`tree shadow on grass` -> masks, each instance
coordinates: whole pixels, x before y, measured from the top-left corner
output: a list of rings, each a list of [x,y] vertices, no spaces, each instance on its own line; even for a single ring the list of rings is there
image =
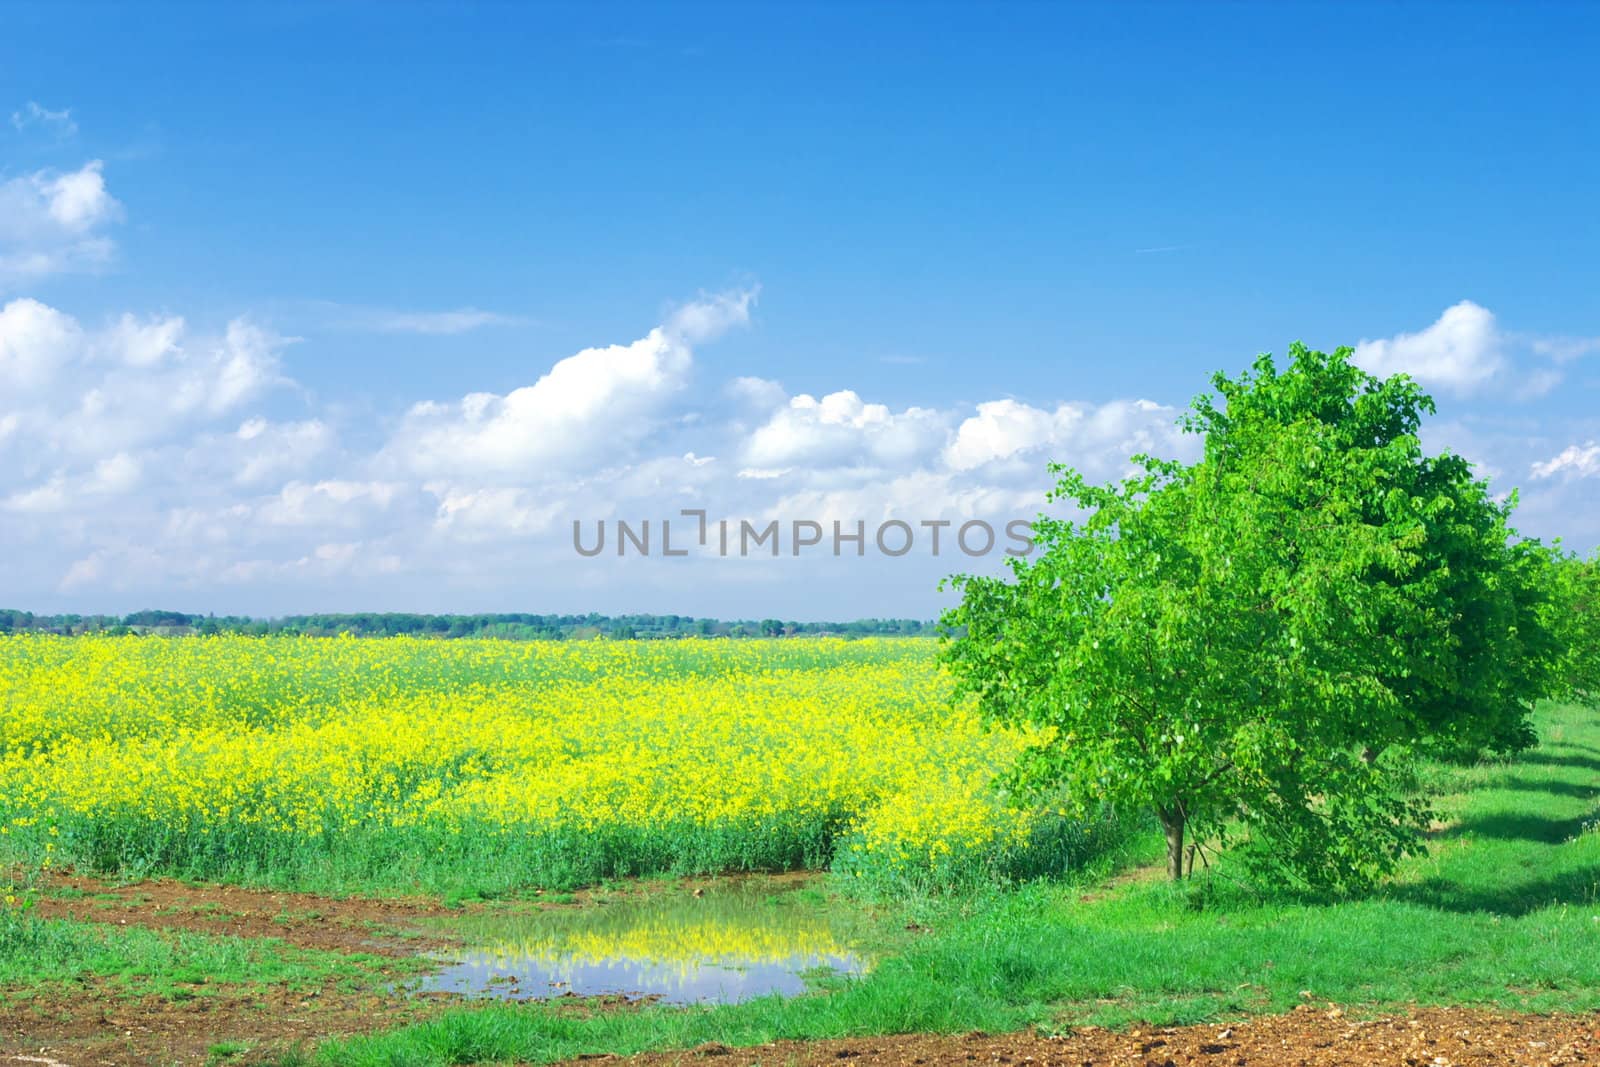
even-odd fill
[[[1513,776],[1492,778],[1486,788],[1494,790],[1504,790],[1548,793],[1552,795],[1586,800],[1600,797],[1600,782],[1587,784],[1555,781],[1546,781]]]
[[[1600,773],[1600,758],[1573,753],[1545,751],[1535,751],[1520,754],[1516,758],[1516,762],[1522,764],[1580,769]],[[1592,751],[1586,746],[1563,745],[1558,747],[1566,749],[1580,748],[1586,751]]]
[[[1458,913],[1487,913],[1511,917],[1520,917],[1554,905],[1592,905],[1600,900],[1600,864],[1591,864],[1542,879],[1509,885],[1483,886],[1467,886],[1443,877],[1432,877],[1420,882],[1389,887],[1385,895],[1393,899]]]
[[[1486,838],[1512,841],[1516,840],[1555,844],[1562,843],[1584,832],[1586,825],[1597,818],[1593,810],[1569,818],[1557,819],[1517,812],[1504,812],[1470,816],[1440,832],[1440,839],[1469,838]]]

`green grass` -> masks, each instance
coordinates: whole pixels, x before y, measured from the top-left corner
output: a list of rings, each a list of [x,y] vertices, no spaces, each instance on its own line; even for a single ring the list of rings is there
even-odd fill
[[[347,988],[368,987],[385,981],[379,971],[405,962],[365,955],[350,955],[297,948],[275,939],[246,938],[63,920],[38,920],[0,945],[0,999],[14,1000],[75,989],[77,983],[90,979],[108,982],[129,996],[153,994],[182,1000],[196,995],[196,987],[284,985],[292,989],[317,989],[331,982]]]
[[[1056,1028],[1079,1022],[1188,1022],[1290,1008],[1307,990],[1316,998],[1371,1012],[1417,1004],[1468,1004],[1541,1011],[1600,1010],[1600,713],[1568,705],[1540,708],[1540,748],[1511,761],[1468,768],[1433,768],[1427,776],[1446,824],[1434,837],[1430,854],[1410,861],[1395,880],[1368,898],[1355,900],[1261,899],[1221,875],[1181,887],[1137,878],[1085,897],[1083,884],[1055,883],[918,906],[918,921],[934,927],[865,977],[816,996],[703,1009],[658,1008],[580,1016],[554,1005],[504,1005],[458,1012],[401,1031],[327,1044],[313,1058],[338,1067],[411,1067],[506,1060],[544,1062],[590,1053],[688,1047],[708,1041],[739,1047],[782,1038],[829,1038],[875,1033]],[[1131,843],[1128,856],[1156,856],[1157,841]]]

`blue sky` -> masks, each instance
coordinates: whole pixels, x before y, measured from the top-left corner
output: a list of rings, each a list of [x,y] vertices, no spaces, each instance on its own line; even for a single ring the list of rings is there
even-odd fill
[[[653,518],[696,504],[733,517],[1004,517],[1034,513],[1048,457],[1114,476],[1130,445],[1184,448],[1169,423],[1214,369],[1240,369],[1256,351],[1362,342],[1373,369],[1417,373],[1441,398],[1430,442],[1467,453],[1501,489],[1523,489],[1523,528],[1586,548],[1600,542],[1600,211],[1600,91],[1590,69],[1600,49],[1600,10],[1591,6],[1353,5],[90,5],[10,4],[0,54],[0,334],[0,530],[14,545],[0,583],[18,607],[83,610],[643,610],[804,617],[932,613],[947,560],[577,560],[570,548],[570,519]]]

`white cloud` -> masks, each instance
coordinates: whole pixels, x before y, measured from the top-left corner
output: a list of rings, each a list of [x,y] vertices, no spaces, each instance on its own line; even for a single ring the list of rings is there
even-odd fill
[[[347,308],[337,315],[337,323],[351,329],[377,332],[445,336],[461,335],[484,327],[522,324],[527,321],[521,317],[470,307],[436,311],[414,311],[374,308]]]
[[[1010,399],[977,404],[977,413],[963,421],[945,452],[945,462],[955,470],[970,471],[1001,461],[1024,459],[1029,470],[1039,470],[1045,460],[1073,464],[1092,477],[1106,477],[1122,472],[1133,454],[1146,453],[1172,458],[1188,458],[1198,445],[1195,438],[1183,435],[1177,426],[1178,410],[1148,400],[1116,401],[1101,405],[1063,404],[1050,412]]]
[[[82,331],[70,317],[35,300],[24,298],[12,301],[0,308],[0,402],[36,391],[51,383],[63,367],[73,358],[81,347]]]
[[[885,404],[865,403],[855,391],[841,390],[818,399],[806,393],[794,397],[751,434],[742,455],[749,468],[768,469],[799,465],[819,467],[865,464],[903,468],[932,455],[944,442],[948,434],[948,416],[935,410],[915,407],[894,414]]]
[[[181,438],[249,404],[283,383],[278,354],[290,341],[241,318],[229,323],[220,335],[189,334],[181,317],[141,319],[126,315],[102,330],[89,330],[64,313],[30,298],[19,298],[0,307],[0,439],[12,469],[25,476],[80,460],[89,463],[150,443]]]
[[[70,408],[59,415],[51,432],[61,446],[72,451],[96,451],[156,440],[171,434],[175,425],[206,423],[230,415],[276,386],[288,384],[280,369],[279,352],[292,341],[242,318],[229,322],[220,337],[200,337],[178,344],[183,330],[173,331],[158,363],[144,365],[136,360],[150,354],[149,330],[140,336],[146,347],[125,348],[122,323],[90,341],[79,357],[82,366],[65,386],[78,390]],[[102,367],[93,357],[108,351],[121,351],[122,360]],[[164,328],[170,321],[153,331],[167,339]]]
[[[70,109],[51,110],[34,101],[29,101],[24,107],[12,113],[11,122],[15,129],[22,131],[36,125],[49,130],[56,138],[67,139],[77,136],[78,128],[76,123],[72,118]]]
[[[125,493],[135,488],[140,482],[143,469],[142,462],[126,452],[120,452],[96,462],[94,467],[91,486],[94,491],[115,494]]]
[[[735,327],[747,325],[750,319],[750,313],[759,296],[759,286],[713,294],[703,294],[697,299],[680,306],[669,315],[662,329],[690,344],[705,343],[716,339]]]
[[[1600,443],[1591,441],[1582,446],[1571,445],[1556,456],[1546,461],[1534,463],[1531,468],[1532,477],[1542,480],[1551,478],[1559,474],[1572,478],[1600,477]]]
[[[0,281],[36,278],[59,273],[96,270],[108,264],[115,252],[115,244],[100,231],[122,217],[122,206],[107,190],[101,161],[95,160],[72,172],[41,171],[0,182]]]
[[[1531,347],[1535,353],[1552,359],[1559,364],[1566,363],[1595,354],[1600,353],[1600,337],[1540,337],[1532,340]]]
[[[734,379],[727,387],[726,392],[741,404],[763,412],[769,412],[787,404],[788,394],[780,383],[759,377],[743,376]]]
[[[255,416],[242,423],[236,432],[224,438],[213,438],[203,443],[205,449],[212,452],[221,449],[232,472],[233,481],[239,485],[252,486],[302,471],[314,459],[323,454],[332,446],[335,434],[322,420],[314,419],[284,423],[277,423]]]
[[[54,478],[45,484],[29,489],[16,492],[8,496],[3,503],[4,508],[11,511],[27,514],[38,514],[62,511],[68,506],[69,500],[67,489],[62,479]]]
[[[675,310],[665,323],[631,344],[585,349],[558,362],[536,382],[505,395],[474,393],[453,404],[423,403],[412,408],[388,450],[405,468],[428,477],[470,474],[475,477],[527,479],[552,468],[568,468],[600,457],[617,456],[629,445],[650,434],[666,404],[687,385],[693,361],[692,347],[748,321],[754,295],[752,290],[703,298]]]
[[[549,530],[562,512],[560,504],[538,497],[528,490],[519,488],[463,489],[445,486],[433,486],[429,489],[438,497],[435,525],[442,532],[469,540],[538,534]]]
[[[1201,443],[1176,427],[1177,409],[1147,400],[1034,404],[1022,398],[975,398],[976,404],[923,407],[878,402],[848,388],[795,397],[766,377],[707,380],[696,372],[698,345],[750,320],[754,293],[731,293],[691,301],[632,343],[585,349],[548,367],[524,388],[372,415],[286,387],[285,338],[246,318],[216,329],[175,315],[123,315],[90,326],[33,299],[0,305],[0,538],[10,549],[0,580],[25,607],[116,610],[123,602],[251,611],[381,606],[474,610],[537,602],[551,610],[722,610],[759,585],[761,613],[816,614],[815,603],[835,603],[841,613],[927,613],[940,575],[977,564],[947,548],[940,558],[840,574],[829,551],[817,562],[767,556],[748,567],[693,558],[684,564],[576,558],[571,545],[571,521],[650,520],[657,545],[667,517],[675,547],[694,540],[681,508],[704,508],[709,519],[781,521],[786,543],[792,521],[908,521],[927,546],[922,520],[985,519],[998,531],[1043,509],[1047,460],[1064,461],[1098,482],[1123,475],[1134,452],[1191,459]],[[1590,440],[1595,428],[1578,420],[1553,431],[1533,419],[1511,420],[1497,409],[1493,421],[1461,420],[1457,443],[1501,488],[1499,471],[1533,471],[1523,506],[1532,533],[1600,531],[1589,488],[1600,473],[1600,446]]]
[[[1444,311],[1433,324],[1418,332],[1400,334],[1388,339],[1362,340],[1355,348],[1355,361],[1371,373],[1384,377],[1399,373],[1409,374],[1425,385],[1438,386],[1459,393],[1469,392],[1485,384],[1505,367],[1504,342],[1493,314],[1487,309],[1469,300],[1463,300]]]
[[[1065,435],[1072,425],[1082,417],[1082,410],[1064,405],[1052,413],[1009,399],[978,404],[976,415],[963,421],[946,452],[946,461],[956,470],[968,470],[996,459],[1009,458],[1018,452],[1037,448]]]
[[[132,491],[140,484],[143,474],[143,462],[125,451],[97,460],[88,471],[70,476],[59,470],[43,484],[12,493],[0,503],[7,511],[29,514],[44,514],[64,512],[87,504],[94,505],[94,498],[121,496]]]
[[[178,351],[179,342],[185,330],[185,320],[181,317],[152,317],[143,321],[130,314],[124,314],[99,339],[99,349],[111,358],[136,367],[154,366]]]
[[[259,521],[273,526],[330,528],[335,527],[361,528],[373,513],[386,511],[407,490],[403,484],[388,482],[344,480],[335,479],[310,484],[296,481],[288,483],[274,496],[255,509],[254,516]]]

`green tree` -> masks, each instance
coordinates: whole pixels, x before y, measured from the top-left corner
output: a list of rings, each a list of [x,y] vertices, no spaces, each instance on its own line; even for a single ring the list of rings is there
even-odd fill
[[[1553,554],[1547,573],[1549,598],[1549,621],[1558,638],[1560,657],[1557,673],[1557,685],[1562,695],[1585,699],[1600,697],[1600,549],[1591,558]]]
[[[1204,439],[1203,457],[1193,465],[1135,456],[1137,473],[1119,484],[1098,487],[1059,464],[1052,500],[1076,504],[1077,516],[1036,521],[1036,554],[1010,561],[1010,577],[956,576],[963,601],[942,620],[951,633],[943,649],[958,686],[994,722],[1041,728],[1011,776],[1021,795],[1044,795],[1086,813],[1106,804],[1152,809],[1165,831],[1170,877],[1183,878],[1201,848],[1236,841],[1258,875],[1307,885],[1352,889],[1369,884],[1416,844],[1428,813],[1403,787],[1418,753],[1460,754],[1517,747],[1530,741],[1526,714],[1548,683],[1555,647],[1542,620],[1543,548],[1516,540],[1506,524],[1512,503],[1497,503],[1459,456],[1423,454],[1416,432],[1434,404],[1409,378],[1376,379],[1353,365],[1349,348],[1327,355],[1295,344],[1284,372],[1266,355],[1239,378],[1214,377],[1218,398],[1198,397],[1183,424]]]

